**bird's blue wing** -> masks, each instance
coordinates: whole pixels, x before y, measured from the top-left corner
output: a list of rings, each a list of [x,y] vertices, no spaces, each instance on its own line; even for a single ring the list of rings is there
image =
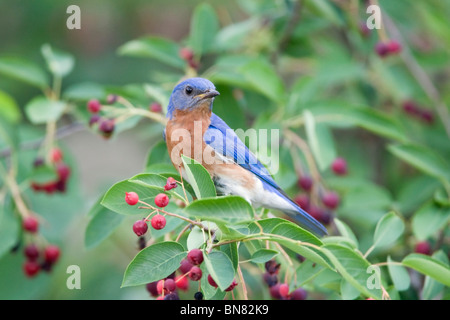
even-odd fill
[[[205,132],[204,138],[205,142],[217,152],[238,164],[242,167],[258,176],[261,180],[273,187],[281,190],[272,177],[266,168],[247,147],[239,138],[233,130],[219,117],[212,112],[210,128]]]
[[[212,113],[210,126],[205,133],[204,138],[205,142],[217,152],[236,163],[242,167],[256,175],[262,182],[265,189],[276,194],[281,197],[290,202],[295,210],[289,210],[287,213],[293,217],[298,223],[320,236],[327,234],[326,229],[317,221],[290,199],[288,195],[279,187],[265,167],[238,137],[232,129],[218,116]]]

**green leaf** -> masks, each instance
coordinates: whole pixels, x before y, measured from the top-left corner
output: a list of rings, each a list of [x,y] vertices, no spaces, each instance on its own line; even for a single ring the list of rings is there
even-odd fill
[[[61,116],[65,109],[66,105],[63,101],[58,101],[50,100],[44,97],[37,97],[28,102],[25,108],[25,112],[29,120],[34,124],[44,124],[51,121],[57,121]]]
[[[174,196],[181,200],[185,201],[184,193],[180,184],[175,188],[168,191],[165,191],[164,187],[167,181],[167,178],[161,175],[150,173],[145,173],[143,174],[139,174],[129,179],[129,181],[146,186],[150,187],[153,189],[158,190],[162,193],[163,192]],[[190,194],[186,194],[188,195],[188,201],[192,201],[192,197],[189,198]]]
[[[169,154],[168,154],[166,142],[163,140],[161,140],[151,147],[151,148],[148,153],[146,161],[146,166],[144,167],[148,168],[151,165],[162,163],[171,163]]]
[[[422,291],[422,299],[427,300],[435,299],[442,291],[445,287],[443,284],[435,280],[428,276],[426,276],[425,279]],[[442,262],[445,265],[449,265],[449,260],[446,253],[445,253],[441,250],[440,250],[433,253],[432,258]]]
[[[203,294],[205,300],[223,300],[225,296],[226,292],[214,287],[210,285],[208,281],[208,277],[209,273],[207,268],[206,263],[201,263],[200,267],[202,271],[202,277],[200,281],[201,290]]]
[[[102,206],[100,203],[103,197],[101,197],[94,205],[91,209],[88,214],[89,218],[85,232],[85,236],[84,240],[86,249],[91,249],[97,246],[104,240],[110,236],[116,228],[120,225],[125,216],[114,213]]]
[[[419,240],[425,240],[434,234],[440,229],[444,227],[450,220],[450,208],[437,206],[433,201],[429,201],[417,211],[414,215],[412,219],[412,230],[415,237]]]
[[[354,108],[344,114],[351,119],[355,124],[367,130],[384,137],[402,142],[408,141],[408,139],[401,127],[399,123],[391,117],[385,114],[373,109],[367,108]]]
[[[105,194],[101,202],[103,206],[117,213],[127,215],[131,215],[140,214],[144,215],[147,211],[138,208],[139,204],[132,206],[128,205],[125,200],[126,192],[130,192],[132,191],[137,193],[140,200],[150,204],[154,204],[154,199],[160,192],[159,188],[154,188],[130,181],[126,180],[117,183],[112,186]]]
[[[323,244],[320,239],[308,231],[289,221],[283,222],[274,227],[270,234],[265,235],[271,240],[277,242],[302,256],[328,268],[332,268],[326,256],[324,256],[319,247]],[[311,244],[315,246],[307,245]],[[303,242],[303,244],[298,242]]]
[[[445,179],[450,182],[450,166],[448,162],[443,159],[440,155],[436,153],[432,150],[424,146],[417,145],[411,144],[405,144],[403,145],[391,145],[388,147],[389,151],[399,158],[413,166],[419,170],[427,174],[435,177],[441,180]]]
[[[285,99],[285,89],[284,85],[282,81],[276,72],[270,64],[264,60],[260,59],[254,59],[244,65],[240,69],[240,71],[250,86],[256,91],[276,103],[283,103]]]
[[[18,123],[21,119],[21,113],[19,108],[16,102],[11,96],[6,93],[2,91],[0,91],[0,117],[2,117],[8,121],[9,122],[14,124]]]
[[[82,101],[87,101],[91,99],[96,99],[101,100],[106,97],[106,92],[103,86],[97,83],[91,82],[82,82],[71,85],[65,89],[63,95],[65,99],[77,100]]]
[[[48,77],[46,73],[38,66],[31,62],[14,57],[2,57],[0,60],[0,73],[7,77],[38,87],[42,89],[48,87]]]
[[[348,239],[349,239],[350,242],[352,242],[355,248],[358,248],[358,241],[355,235],[348,225],[346,224],[342,221],[337,218],[334,218],[334,222],[336,226],[337,229],[342,236]]]
[[[205,53],[207,53],[216,47],[213,45],[215,44],[214,40],[218,31],[220,27],[219,23],[218,18],[212,6],[206,3],[200,3],[195,9],[193,13],[190,28],[189,45],[197,56],[199,58]]]
[[[166,241],[149,246],[140,251],[129,264],[125,272],[122,284],[122,287],[142,285],[162,279],[168,276],[179,268],[181,261],[185,258],[187,254],[182,245],[176,242]]]
[[[185,61],[179,56],[179,47],[176,43],[164,38],[156,37],[150,36],[152,37],[146,37],[130,41],[119,47],[118,51],[120,55],[123,55],[137,57],[152,58],[175,68],[184,69],[185,65]]]
[[[182,159],[184,167],[186,174],[186,179],[194,190],[196,197],[199,199],[211,197],[216,197],[216,191],[215,186],[208,171],[198,162],[183,155],[182,154]]]
[[[405,228],[404,223],[401,218],[397,216],[394,212],[389,212],[380,219],[377,224],[374,234],[373,242],[373,247],[380,247],[389,245],[393,243],[402,235]]]
[[[372,273],[371,271],[369,262],[352,249],[336,244],[327,244],[322,247],[322,250],[331,261],[341,275],[345,279],[360,292],[366,296],[373,297],[377,299],[381,299],[381,287],[377,288],[377,283],[381,284],[381,280],[376,272]]]
[[[264,263],[270,260],[276,256],[279,252],[275,250],[267,249],[260,249],[252,254],[250,260],[255,263]]]
[[[397,291],[403,291],[408,289],[410,285],[411,280],[407,270],[406,269],[406,268],[400,265],[393,264],[391,259],[388,255],[387,261],[388,271],[391,278]]]
[[[14,215],[14,211],[9,209],[8,206],[2,204],[0,207],[0,258],[9,251],[12,247],[16,245],[19,240],[21,226],[18,217]]]
[[[75,63],[74,59],[72,55],[53,48],[48,44],[44,44],[41,48],[41,52],[43,56],[46,61],[48,68],[52,74],[58,77],[63,77],[67,75],[71,72],[73,68]]]
[[[450,286],[450,268],[442,262],[434,258],[430,257],[426,255],[416,253],[412,253],[407,256],[402,260],[402,264],[430,277],[442,283],[447,286]]]
[[[195,248],[200,248],[203,243],[205,243],[208,238],[208,235],[202,231],[199,227],[195,226],[190,232],[187,239],[187,243],[186,243],[188,251],[189,251]]]
[[[226,196],[217,198],[201,199],[197,200],[189,204],[184,211],[189,217],[194,218],[209,220],[214,222],[219,221],[219,222],[224,221],[233,223],[234,222],[247,221],[253,218],[253,209],[247,201],[240,197],[236,196]]]
[[[213,251],[208,254],[204,254],[204,262],[206,266],[209,273],[212,277],[220,289],[224,291],[230,286],[234,278],[235,274],[234,268],[232,262],[228,256],[224,253],[220,251]]]
[[[316,123],[313,115],[310,111],[306,110],[304,112],[305,126],[308,142],[312,152],[316,160],[320,170],[323,171],[330,166],[333,161],[336,157],[336,152],[333,137],[331,131],[328,126],[322,123]]]

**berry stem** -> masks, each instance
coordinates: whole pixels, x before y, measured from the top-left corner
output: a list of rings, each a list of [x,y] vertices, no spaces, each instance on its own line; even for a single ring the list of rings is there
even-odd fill
[[[138,202],[143,204],[146,206],[142,206],[138,208],[147,209],[151,209],[168,215],[171,216],[178,218],[190,223],[191,224],[199,226],[200,228],[204,228],[204,227],[201,223],[190,219],[180,215],[173,213],[168,212],[160,208],[157,208],[140,200]]]

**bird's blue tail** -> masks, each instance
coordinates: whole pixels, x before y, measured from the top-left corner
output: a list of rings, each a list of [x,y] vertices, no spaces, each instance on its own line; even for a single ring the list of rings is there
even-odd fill
[[[328,233],[325,227],[310,215],[304,210],[294,203],[293,204],[297,210],[286,210],[283,211],[291,217],[302,227],[320,237],[327,235]]]

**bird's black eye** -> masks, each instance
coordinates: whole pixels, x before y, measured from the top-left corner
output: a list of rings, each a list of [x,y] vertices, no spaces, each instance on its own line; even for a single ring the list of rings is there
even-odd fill
[[[186,94],[188,95],[192,94],[193,90],[194,89],[190,86],[187,86],[185,89]]]

